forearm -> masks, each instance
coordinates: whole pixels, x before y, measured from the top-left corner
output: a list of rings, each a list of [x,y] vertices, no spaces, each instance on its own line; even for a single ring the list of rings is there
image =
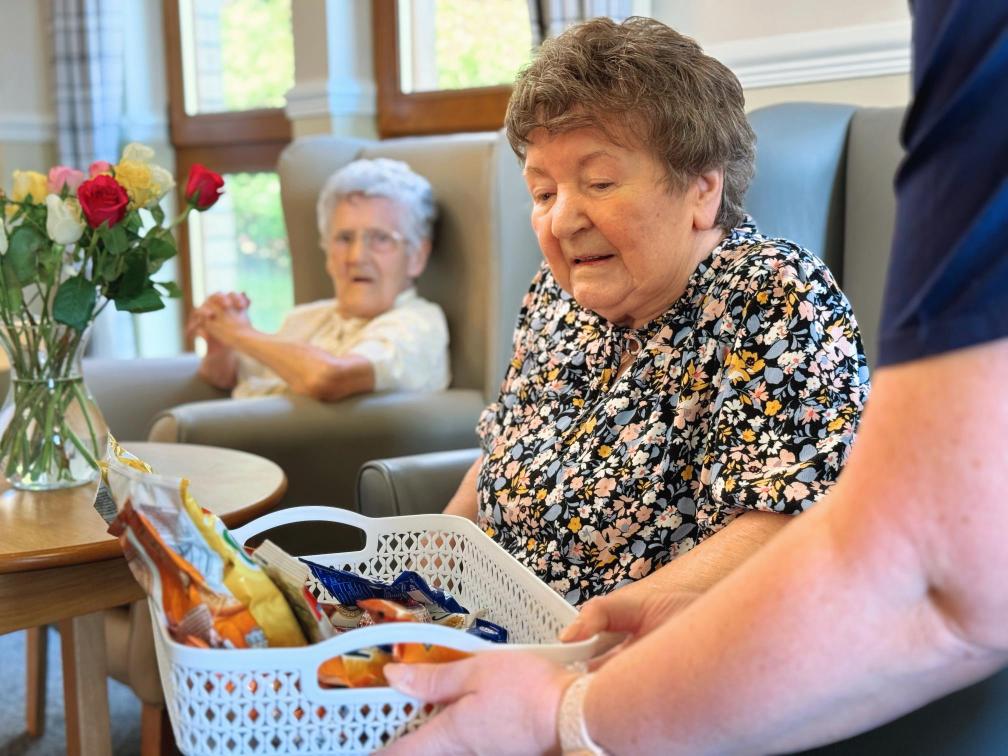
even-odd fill
[[[373,366],[366,358],[356,355],[334,356],[316,347],[286,340],[248,328],[241,331],[234,337],[234,347],[238,350],[266,366],[286,382],[293,393],[326,401],[334,401],[351,395],[373,391],[375,383]]]
[[[199,376],[216,388],[230,390],[236,385],[238,372],[238,356],[233,349],[218,346],[214,348],[210,348],[200,363]]]
[[[744,753],[796,749],[836,739],[874,726],[983,676],[1008,661],[1008,636],[1002,620],[1006,607],[996,578],[1008,565],[997,535],[1008,523],[1003,504],[1003,461],[1008,455],[1008,444],[998,436],[1008,420],[1008,407],[979,405],[975,397],[993,395],[1008,363],[1008,348],[995,359],[976,355],[903,375],[880,374],[849,464],[835,487],[812,511],[800,517],[748,561],[669,622],[602,667],[586,698],[586,719],[594,738],[612,752]]]
[[[471,466],[466,473],[458,489],[444,509],[442,514],[456,515],[464,517],[475,522],[477,515],[477,479],[482,460],[482,454]]]
[[[703,593],[739,566],[767,542],[782,528],[795,518],[791,516],[772,512],[750,511],[739,516],[724,528],[700,543],[691,550],[644,578],[620,590],[654,590],[666,592]]]

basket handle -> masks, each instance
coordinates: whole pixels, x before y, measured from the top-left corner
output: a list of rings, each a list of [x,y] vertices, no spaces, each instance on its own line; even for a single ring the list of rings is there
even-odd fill
[[[302,506],[273,511],[257,518],[231,532],[236,541],[243,545],[252,537],[264,531],[287,524],[305,522],[330,522],[348,525],[368,533],[372,519],[347,509],[329,506]]]

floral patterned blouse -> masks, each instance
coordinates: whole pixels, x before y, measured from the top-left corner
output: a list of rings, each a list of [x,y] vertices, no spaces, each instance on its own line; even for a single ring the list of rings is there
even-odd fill
[[[749,220],[731,232],[692,275],[681,298],[663,315],[636,331],[616,325],[579,306],[556,282],[544,263],[525,298],[514,338],[515,351],[498,400],[484,411],[478,428],[484,456],[477,484],[479,526],[574,605],[649,574],[751,509],[797,514],[811,505],[834,481],[846,460],[868,391],[868,369],[851,306],[823,262],[790,241],[762,237]],[[637,351],[626,371],[617,376],[624,350]]]

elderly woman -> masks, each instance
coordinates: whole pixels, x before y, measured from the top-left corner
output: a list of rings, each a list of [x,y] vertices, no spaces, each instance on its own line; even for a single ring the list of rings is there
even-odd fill
[[[506,118],[507,135],[522,163],[532,202],[532,223],[545,259],[525,299],[514,340],[515,351],[498,400],[485,411],[478,428],[483,452],[444,511],[473,518],[487,533],[574,605],[653,574],[650,586],[696,594],[714,583],[832,485],[848,454],[868,389],[866,364],[851,307],[823,262],[792,241],[762,236],[742,207],[753,168],[754,135],[744,113],[742,90],[735,76],[692,41],[654,20],[635,18],[619,26],[606,18],[585,23],[543,44],[535,60],[518,76]]]
[[[440,307],[419,297],[412,286],[429,259],[436,209],[430,183],[399,160],[378,159],[353,161],[330,177],[322,190],[317,208],[321,245],[326,254],[326,270],[332,280],[336,298],[298,306],[285,319],[276,335],[259,332],[248,320],[249,299],[240,293],[215,293],[192,313],[188,332],[206,339],[208,349],[199,373],[212,385],[232,390],[232,397],[250,397],[287,391],[327,401],[377,390],[441,390],[449,384],[447,324]]]

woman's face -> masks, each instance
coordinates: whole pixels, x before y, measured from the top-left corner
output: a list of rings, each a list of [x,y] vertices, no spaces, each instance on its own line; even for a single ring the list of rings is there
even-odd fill
[[[405,234],[406,215],[397,203],[387,198],[352,196],[337,204],[329,221],[329,237],[326,241],[326,269],[333,281],[340,313],[346,317],[372,318],[391,309],[397,296],[409,287],[425,266],[430,247],[429,242],[424,242],[420,249],[409,252]]]
[[[532,224],[544,255],[559,285],[581,305],[615,323],[639,328],[665,311],[683,292],[690,275],[723,236],[713,222],[721,196],[721,172],[716,170],[690,181],[682,193],[669,188],[662,165],[646,150],[617,146],[596,129],[584,128],[550,136],[543,128],[532,132],[527,148],[524,175],[533,200]]]

